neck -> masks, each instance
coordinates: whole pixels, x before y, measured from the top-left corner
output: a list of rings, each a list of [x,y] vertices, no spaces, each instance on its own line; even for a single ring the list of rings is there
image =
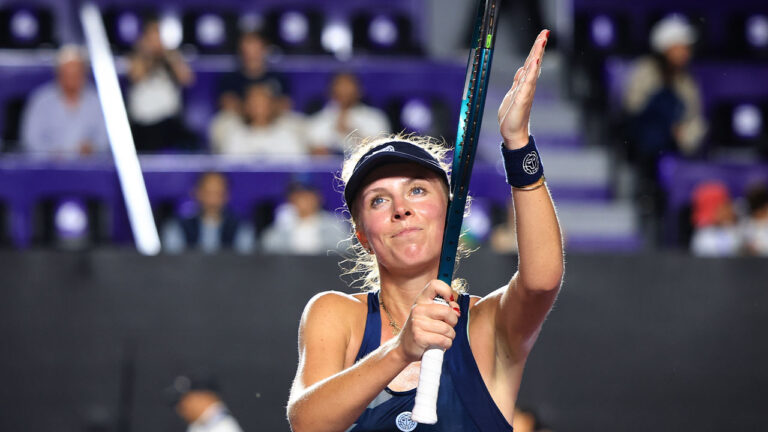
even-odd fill
[[[206,221],[211,222],[218,223],[221,219],[221,212],[216,210],[211,210],[207,211],[203,211],[202,215],[202,219]]]
[[[71,91],[62,91],[62,94],[66,103],[69,105],[76,105],[79,101],[79,92]]]
[[[246,76],[253,77],[259,77],[264,73],[265,69],[263,61],[256,63],[250,63],[244,65],[244,71]]]
[[[409,314],[411,307],[418,296],[429,282],[437,277],[437,268],[436,265],[423,270],[406,274],[399,273],[394,274],[379,265],[380,283],[383,297],[389,311],[397,322],[402,325]]]

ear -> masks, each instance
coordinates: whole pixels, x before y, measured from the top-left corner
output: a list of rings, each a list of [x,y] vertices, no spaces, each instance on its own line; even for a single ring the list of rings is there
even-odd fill
[[[358,240],[365,250],[369,252],[371,254],[373,254],[373,252],[364,233],[360,230],[359,229],[355,231],[355,235]]]

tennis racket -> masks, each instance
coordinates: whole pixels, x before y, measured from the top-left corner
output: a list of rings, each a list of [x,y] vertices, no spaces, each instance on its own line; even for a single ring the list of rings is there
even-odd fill
[[[448,207],[438,274],[440,280],[450,285],[452,281],[468,190],[484,108],[487,88],[490,73],[497,21],[499,0],[479,0],[467,68],[456,141],[454,147],[451,180],[452,199]],[[444,351],[438,348],[429,348],[422,357],[420,377],[411,418],[418,423],[433,424],[437,422],[436,406]],[[444,299],[437,297],[434,302],[448,304]]]

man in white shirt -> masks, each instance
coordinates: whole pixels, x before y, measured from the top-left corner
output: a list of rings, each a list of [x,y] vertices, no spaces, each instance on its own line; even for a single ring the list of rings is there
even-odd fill
[[[97,93],[87,82],[87,70],[84,54],[79,46],[67,45],[61,48],[57,57],[56,79],[34,91],[26,105],[22,119],[21,134],[22,147],[25,152],[63,157],[79,156],[95,153],[103,153],[108,151],[108,140],[104,121]]]
[[[322,110],[312,116],[308,122],[307,134],[314,154],[327,154],[331,153],[340,154],[347,152],[364,138],[384,134],[391,133],[389,122],[385,114],[379,109],[365,105],[361,101],[361,91],[359,83],[356,77],[349,73],[340,73],[334,77],[331,84],[330,93],[331,100]]]

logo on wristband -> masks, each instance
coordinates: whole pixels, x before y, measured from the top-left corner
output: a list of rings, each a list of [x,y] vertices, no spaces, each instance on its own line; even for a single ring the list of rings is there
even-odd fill
[[[532,151],[525,156],[522,166],[525,173],[531,175],[536,174],[539,170],[540,166],[539,163],[539,159],[536,151]]]

